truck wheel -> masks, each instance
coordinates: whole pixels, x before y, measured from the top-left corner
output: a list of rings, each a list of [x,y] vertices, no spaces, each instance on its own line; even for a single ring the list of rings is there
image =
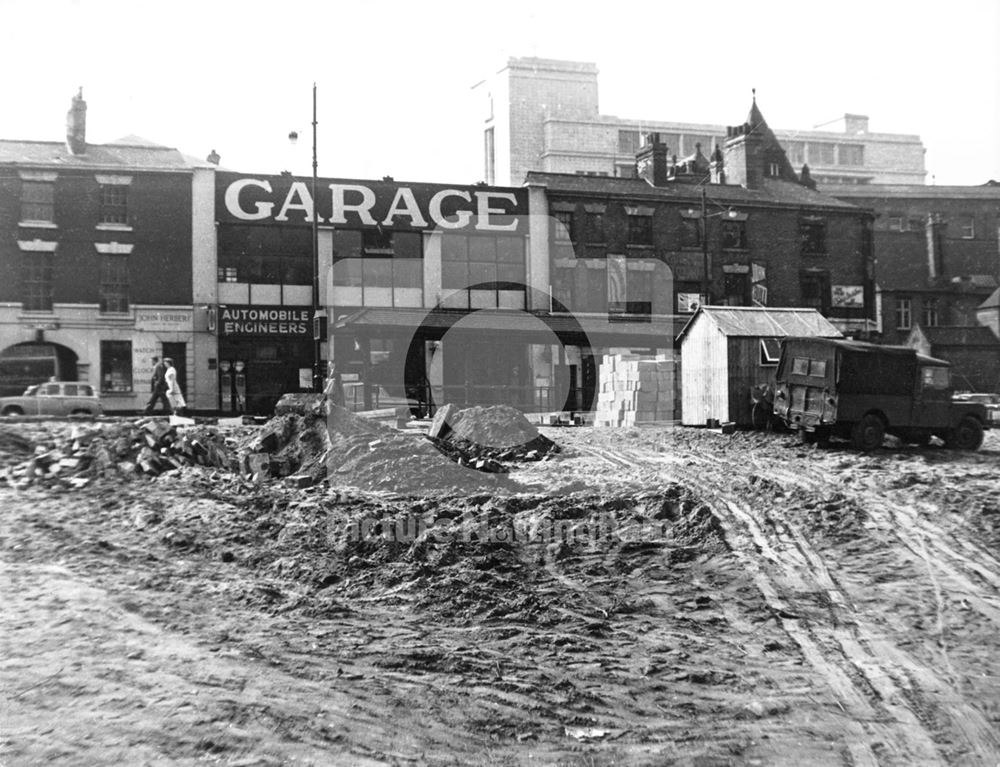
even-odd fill
[[[969,451],[977,450],[981,446],[984,436],[984,431],[980,422],[972,416],[964,416],[956,428],[950,431],[946,440],[947,447],[958,450]]]
[[[881,446],[885,436],[885,427],[881,419],[876,415],[868,414],[855,424],[851,433],[851,442],[856,449],[867,451],[873,450]]]
[[[14,416],[23,415],[23,411],[20,407],[16,406],[9,406],[3,410],[3,416]]]

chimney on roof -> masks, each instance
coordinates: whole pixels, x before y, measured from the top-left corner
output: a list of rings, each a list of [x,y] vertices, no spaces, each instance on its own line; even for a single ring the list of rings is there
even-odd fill
[[[709,165],[710,183],[715,184],[725,184],[726,180],[725,165],[723,156],[720,148],[717,144],[712,153]]]
[[[67,146],[70,153],[74,155],[81,155],[86,153],[87,146],[86,141],[86,111],[87,107],[82,95],[82,87],[80,87],[78,94],[73,97],[70,109],[67,114],[66,137]]]
[[[653,186],[665,186],[668,180],[668,172],[669,158],[667,145],[661,142],[661,137],[658,132],[648,133],[646,142],[638,151],[636,157],[637,176],[644,179]]]
[[[816,182],[812,179],[808,164],[804,163],[799,177],[801,185],[813,190],[816,190]]]
[[[206,161],[214,165],[219,165],[221,158],[214,148],[210,152],[208,156],[206,157]]]

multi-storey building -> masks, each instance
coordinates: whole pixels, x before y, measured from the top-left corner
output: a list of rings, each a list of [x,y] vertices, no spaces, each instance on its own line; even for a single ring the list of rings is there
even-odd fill
[[[633,119],[600,114],[598,98],[598,72],[595,64],[535,58],[511,58],[500,70],[473,88],[479,97],[485,122],[484,134],[485,176],[487,183],[521,184],[529,171],[620,177],[634,176],[634,158],[646,133],[658,132],[671,153],[680,157],[692,155],[699,143],[706,155],[725,140],[725,126],[654,119]],[[818,130],[774,130],[795,169],[807,163],[818,185],[883,183],[920,184],[925,180],[924,148],[918,135],[869,132],[869,117],[846,113],[843,118]]]
[[[107,410],[136,410],[148,400],[153,356],[173,356],[190,407],[214,408],[215,393],[208,367],[215,357],[215,336],[208,332],[209,306],[214,300],[214,286],[199,269],[214,260],[214,233],[211,216],[214,165],[188,159],[176,150],[132,138],[101,146],[86,143],[86,106],[81,93],[71,101],[65,142],[0,140],[0,146],[0,306],[0,380],[9,391],[23,388],[35,376],[43,374],[88,382],[101,391]]]
[[[913,327],[972,326],[977,324],[976,311],[1000,283],[1000,186],[987,184],[980,186],[885,185],[837,189],[834,193],[838,198],[873,210],[876,215],[874,226],[879,331],[884,342],[895,344],[905,343]]]

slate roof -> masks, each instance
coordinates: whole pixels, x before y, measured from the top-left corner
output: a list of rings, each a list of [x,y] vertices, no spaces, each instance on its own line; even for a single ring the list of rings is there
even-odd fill
[[[701,315],[707,316],[727,337],[773,337],[800,336],[842,338],[843,334],[815,309],[807,308],[737,307],[721,307],[708,306],[700,308],[685,326],[678,336],[678,340],[682,339],[688,330]]]
[[[657,188],[640,178],[604,177],[534,171],[529,171],[524,186],[545,186],[550,192],[585,197],[616,197],[657,201],[675,201],[700,205],[701,188],[705,188],[709,205],[744,205],[765,206],[769,204],[804,206],[814,209],[831,209],[856,212],[858,206],[792,182],[765,177],[759,189],[749,189],[736,185],[670,183]]]
[[[0,139],[0,165],[11,165],[46,168],[67,168],[121,170],[137,169],[167,171],[182,171],[200,167],[216,167],[206,162],[197,160],[183,154],[176,149],[149,143],[132,143],[88,144],[86,153],[79,155],[70,154],[65,142],[22,141]],[[119,141],[145,141],[137,137],[130,137]]]
[[[864,199],[977,199],[987,199],[1000,200],[1000,187],[986,184],[979,186],[958,186],[875,184],[863,184],[854,186],[845,185],[836,189],[832,194],[839,198]]]
[[[917,326],[917,330],[925,337],[932,347],[950,347],[954,346],[971,347],[986,347],[1000,349],[1000,339],[987,327],[979,325],[971,326]]]

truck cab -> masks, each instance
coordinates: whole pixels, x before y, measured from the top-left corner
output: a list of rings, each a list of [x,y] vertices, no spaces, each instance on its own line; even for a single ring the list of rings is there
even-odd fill
[[[982,445],[983,431],[989,424],[985,407],[979,403],[954,401],[950,377],[950,362],[921,355],[909,347],[882,346],[843,339],[811,338],[788,338],[783,341],[776,377],[774,412],[789,428],[801,431],[805,441],[824,441],[832,435],[848,438],[859,449],[870,450],[880,446],[887,432],[907,442],[926,444],[933,435],[943,439],[948,447],[972,451]]]

